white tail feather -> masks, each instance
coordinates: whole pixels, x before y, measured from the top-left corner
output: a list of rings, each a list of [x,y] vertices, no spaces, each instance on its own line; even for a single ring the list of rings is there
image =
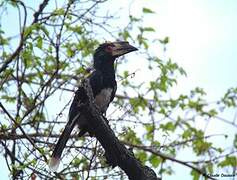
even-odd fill
[[[58,158],[52,157],[49,163],[49,170],[52,172],[56,172],[58,168],[60,163],[60,159]]]

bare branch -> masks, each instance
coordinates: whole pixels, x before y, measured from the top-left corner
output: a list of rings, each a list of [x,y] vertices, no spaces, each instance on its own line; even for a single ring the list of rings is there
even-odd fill
[[[216,179],[208,175],[198,168],[184,161],[179,160],[164,154],[156,150],[153,149],[155,148],[147,147],[148,146],[133,145],[129,144],[133,147],[138,148],[151,153],[160,157],[165,160],[169,160],[183,165],[192,169],[196,171],[200,174],[201,174],[205,177],[213,180],[217,180]]]
[[[8,66],[19,54],[22,49],[23,45],[24,45],[25,41],[29,35],[24,36],[24,29],[25,29],[24,27],[21,33],[21,36],[20,41],[18,46],[14,52],[12,54],[5,62],[0,69],[0,75]],[[43,10],[46,6],[48,4],[49,0],[45,0],[41,3],[43,4],[40,4],[39,9],[34,15],[34,19],[32,23],[30,24],[32,25],[38,22],[38,18],[40,14],[41,14]],[[19,2],[24,8],[24,9],[26,13],[26,9],[24,3],[20,2],[22,1],[16,1]],[[25,16],[26,18],[26,14],[25,12]],[[26,22],[26,20],[23,21]]]

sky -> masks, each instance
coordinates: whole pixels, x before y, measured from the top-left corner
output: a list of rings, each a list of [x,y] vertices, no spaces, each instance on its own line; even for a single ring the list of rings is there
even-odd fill
[[[148,7],[155,11],[157,14],[146,17],[145,22],[148,26],[155,27],[156,31],[156,36],[152,35],[155,38],[159,38],[167,36],[171,39],[168,45],[166,54],[170,57],[187,71],[188,76],[185,82],[184,88],[178,87],[183,90],[198,86],[203,87],[212,98],[217,98],[225,92],[227,88],[237,85],[237,82],[235,78],[237,63],[236,59],[237,55],[237,23],[236,19],[237,15],[237,0],[229,0],[227,1],[219,0],[153,0],[137,1],[135,0],[133,5],[130,6],[131,13],[138,14],[142,7]],[[160,56],[161,51],[157,50],[157,56]],[[127,6],[125,1],[122,1],[125,8]],[[161,45],[157,44],[157,49],[159,49]]]
[[[237,34],[236,36],[237,28],[236,16],[237,8],[237,1],[209,0],[189,0],[169,1],[169,0],[165,3],[163,8],[160,7],[157,11],[163,14],[159,17],[161,21],[159,25],[162,31],[163,27],[165,33],[167,33],[171,40],[170,47],[168,47],[170,54],[180,65],[184,67],[188,74],[188,81],[190,86],[200,86],[205,88],[209,95],[214,97],[222,95],[226,89],[232,86],[236,86],[237,82],[235,78],[237,63],[236,59],[237,55]]]
[[[131,1],[124,0],[118,1],[112,0],[114,7],[121,7],[127,9],[130,4],[130,11],[135,15],[140,13],[142,7],[149,7],[157,13],[146,17],[146,22],[148,26],[155,27],[156,31],[154,38],[159,38],[167,36],[170,38],[170,42],[167,47],[166,55],[170,57],[187,71],[188,76],[179,79],[178,85],[175,90],[177,92],[187,92],[197,86],[203,87],[207,93],[210,101],[219,99],[228,88],[237,86],[237,80],[236,76],[237,62],[237,4],[237,0],[150,0],[134,0],[132,4],[127,3]],[[175,164],[176,175],[169,177],[165,177],[165,180],[186,179],[192,179],[189,175],[189,170],[180,165]],[[214,123],[211,125],[220,131],[229,127],[227,126]],[[8,179],[6,172],[2,172],[2,162],[0,168],[0,172],[2,179]],[[159,56],[161,52],[157,50],[155,45],[153,52]],[[121,15],[122,20],[126,14]],[[157,48],[160,49],[159,44],[157,44]]]
[[[237,23],[236,19],[237,15],[237,1],[233,0],[224,1],[222,0],[165,0],[152,1],[157,4],[152,6],[157,13],[156,21],[151,19],[151,24],[156,25],[157,33],[170,37],[170,43],[167,48],[168,50],[167,54],[175,61],[186,70],[188,76],[184,78],[181,78],[175,91],[186,92],[197,86],[203,87],[207,94],[208,100],[213,101],[218,99],[225,93],[228,88],[237,86],[236,72],[237,62]],[[163,178],[167,180],[184,179],[191,179],[189,172],[190,170],[174,163],[172,167],[175,167],[176,174],[170,177]],[[217,133],[226,132],[227,128],[233,135],[236,129],[231,129],[228,125],[218,122],[210,122],[207,131],[213,134]],[[217,140],[220,146],[225,143],[223,138]],[[178,156],[178,158],[183,159],[183,155],[187,152],[182,152]],[[203,122],[197,125],[201,127]],[[228,142],[232,142],[229,138]]]
[[[179,79],[178,85],[174,90],[176,92],[187,92],[197,86],[203,87],[207,94],[209,101],[214,101],[219,99],[225,93],[228,88],[237,86],[236,72],[237,64],[237,23],[236,19],[237,15],[237,1],[233,0],[224,1],[222,0],[165,0],[156,0],[149,2],[154,5],[150,7],[157,13],[155,18],[150,18],[150,25],[157,26],[157,36],[169,36],[170,42],[167,48],[167,55],[185,69],[187,73],[187,77]],[[173,180],[178,179],[187,180],[191,179],[189,172],[190,170],[173,162],[172,167],[175,167],[175,175],[163,177],[167,180]],[[207,130],[211,134],[225,133],[227,128],[232,135],[237,131],[228,125],[218,122],[210,122]],[[231,143],[232,139],[225,140],[224,138],[215,140],[220,146],[227,142]],[[176,157],[184,160],[184,155],[189,158],[188,152],[183,151]],[[197,126],[202,126],[205,122],[200,122]],[[233,114],[231,114],[230,119]]]
[[[128,8],[130,13],[135,16],[140,16],[142,7],[148,7],[157,13],[145,16],[144,24],[151,27],[155,27],[156,31],[150,38],[161,39],[168,36],[171,42],[167,45],[167,50],[164,55],[159,44],[152,44],[152,53],[159,57],[170,58],[184,68],[187,73],[187,77],[182,77],[178,79],[178,85],[171,91],[171,95],[176,95],[182,93],[186,94],[196,87],[203,87],[207,95],[206,99],[210,102],[219,100],[227,90],[228,88],[237,86],[236,72],[237,62],[237,23],[236,19],[237,15],[237,0],[231,0],[226,1],[220,0],[150,0],[118,1],[114,0],[113,6],[122,8],[124,12],[120,14],[120,21],[115,22],[119,26],[123,27],[123,22],[126,26],[126,19],[128,15]],[[228,125],[217,120],[209,122],[205,132],[206,134],[217,134],[228,133],[233,136],[237,130]],[[173,169],[174,168],[175,174],[171,176],[164,176],[164,180],[175,180],[177,179],[188,180],[192,179],[190,175],[190,169],[176,163],[171,163]],[[140,79],[145,79],[150,77],[142,71],[143,64],[139,64],[139,59],[133,60],[133,55],[129,53],[126,57],[130,61],[125,65],[130,64],[129,70],[132,72],[141,69],[135,75]],[[232,138],[217,137],[210,140],[217,146],[222,147],[232,144],[233,140]],[[186,160],[190,160],[194,159],[190,151],[182,151],[177,155],[177,159]],[[203,129],[207,123],[205,120],[201,119],[194,125],[198,128]],[[233,119],[233,113],[228,113],[223,117]]]

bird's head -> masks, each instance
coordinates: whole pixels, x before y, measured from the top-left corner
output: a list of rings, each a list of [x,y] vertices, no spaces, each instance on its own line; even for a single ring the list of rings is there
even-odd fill
[[[131,52],[134,51],[138,50],[138,49],[128,43],[129,42],[123,41],[119,41],[115,42],[107,42],[100,45],[96,50],[94,54],[94,65],[96,69],[96,66],[99,66],[103,64],[111,63],[113,64],[115,59],[123,55]]]

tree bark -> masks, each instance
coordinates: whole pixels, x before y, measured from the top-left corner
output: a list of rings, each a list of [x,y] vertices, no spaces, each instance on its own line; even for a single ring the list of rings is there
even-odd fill
[[[121,143],[115,135],[113,131],[108,124],[106,119],[99,111],[95,105],[94,102],[92,91],[90,86],[89,81],[85,81],[84,84],[85,91],[87,92],[88,100],[87,104],[81,106],[82,113],[86,116],[90,128],[89,133],[94,135],[101,144],[105,151],[105,156],[108,162],[112,167],[119,166],[126,173],[130,180],[157,180],[161,178],[158,178],[153,170],[147,166],[142,165],[140,161],[136,159],[132,152],[126,148],[124,144]]]

